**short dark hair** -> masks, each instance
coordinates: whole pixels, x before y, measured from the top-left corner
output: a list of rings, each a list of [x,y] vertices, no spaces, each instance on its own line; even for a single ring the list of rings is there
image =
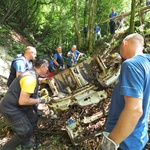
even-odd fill
[[[48,66],[49,65],[47,60],[42,58],[37,58],[34,62],[34,67],[38,68],[42,67],[40,66],[44,64],[46,66]]]

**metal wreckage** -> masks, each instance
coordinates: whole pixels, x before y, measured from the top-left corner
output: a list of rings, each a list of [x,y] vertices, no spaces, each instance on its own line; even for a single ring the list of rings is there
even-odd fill
[[[105,128],[106,117],[108,112],[108,107],[110,103],[110,99],[114,84],[118,77],[120,69],[121,64],[121,60],[119,54],[115,53],[112,55],[99,55],[92,57],[86,59],[70,68],[60,72],[52,77],[47,79],[48,87],[41,89],[41,96],[49,96],[52,98],[48,104],[43,104],[45,105],[44,110],[42,104],[39,105],[38,108],[42,113],[42,117],[47,119],[39,121],[39,128],[47,128],[47,132],[52,131],[65,130],[68,134],[71,140],[74,145],[78,145],[86,147],[90,149],[95,149],[98,147],[102,137],[101,135]]]

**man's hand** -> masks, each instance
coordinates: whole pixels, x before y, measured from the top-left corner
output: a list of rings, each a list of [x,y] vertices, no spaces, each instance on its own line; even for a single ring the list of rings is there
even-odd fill
[[[40,97],[38,99],[39,103],[49,103],[51,99],[49,96],[49,94],[46,88],[43,88],[40,92]]]
[[[99,150],[117,150],[119,146],[120,145],[117,146],[115,142],[111,140],[108,136],[109,136],[109,133],[107,132],[103,132],[103,136],[101,145]]]
[[[76,60],[78,61],[80,58],[81,57],[85,57],[87,56],[83,53],[80,53],[77,58]]]
[[[58,68],[61,70],[64,68],[61,66]]]
[[[40,98],[45,101],[43,102],[45,103],[49,103],[51,100],[52,99],[48,96],[44,96]]]
[[[82,58],[83,57],[86,57],[86,54],[85,53],[81,53]]]
[[[49,103],[51,100],[52,99],[48,96],[43,96],[38,98],[39,103]]]
[[[43,78],[42,80],[42,84],[43,83],[47,84],[48,83],[48,79],[47,78]]]
[[[70,56],[74,57],[74,53],[71,53]]]

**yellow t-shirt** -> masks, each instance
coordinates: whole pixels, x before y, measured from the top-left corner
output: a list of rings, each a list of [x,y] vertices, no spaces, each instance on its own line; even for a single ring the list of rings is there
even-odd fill
[[[36,78],[32,76],[25,76],[21,78],[20,81],[20,86],[22,91],[29,93],[34,93],[34,92],[36,85]]]

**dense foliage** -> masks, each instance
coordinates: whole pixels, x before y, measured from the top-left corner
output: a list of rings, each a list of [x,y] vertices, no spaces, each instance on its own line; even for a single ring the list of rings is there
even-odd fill
[[[117,1],[115,0],[104,0],[106,1],[98,0],[38,0],[0,0],[0,18],[1,18],[0,22],[1,26],[6,25],[14,29],[22,35],[28,39],[29,43],[35,46],[39,51],[39,55],[48,54],[52,54],[56,48],[57,45],[62,45],[64,53],[65,53],[70,49],[71,45],[76,44],[80,51],[87,51],[92,53],[92,49],[94,45],[93,34],[93,29],[96,22],[101,26],[102,32],[103,37],[109,35],[109,23],[108,16],[111,11],[112,7],[116,9],[119,15],[123,9],[126,12],[130,12],[133,6],[139,6],[135,8],[138,9],[145,5],[143,1],[139,2],[124,0]],[[86,22],[91,30],[90,35],[85,41],[83,33],[83,27]],[[130,25],[129,20],[131,16],[126,16],[126,26]],[[134,18],[135,12],[131,14]],[[5,33],[4,28],[1,32]],[[20,50],[22,47],[19,46]],[[136,18],[133,21],[135,22]]]

